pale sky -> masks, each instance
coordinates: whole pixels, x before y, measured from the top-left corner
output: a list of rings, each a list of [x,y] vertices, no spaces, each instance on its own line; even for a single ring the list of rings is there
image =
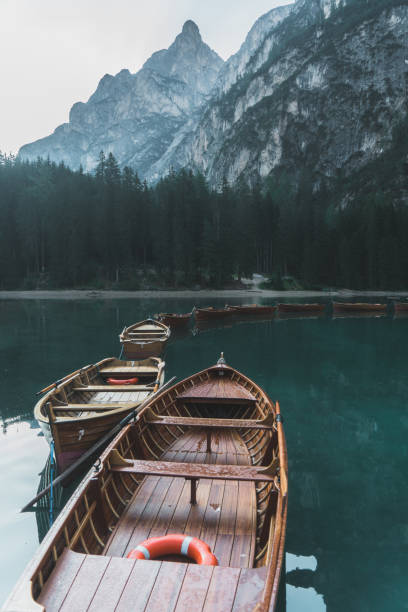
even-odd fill
[[[292,0],[45,0],[0,0],[0,151],[16,153],[20,146],[50,134],[60,124],[68,121],[69,111],[73,103],[87,100],[94,91],[100,79],[105,73],[115,74],[126,67],[134,74],[153,52],[170,46],[186,20],[191,19],[197,23],[204,41],[224,59],[237,51],[257,18],[274,7],[290,4]]]

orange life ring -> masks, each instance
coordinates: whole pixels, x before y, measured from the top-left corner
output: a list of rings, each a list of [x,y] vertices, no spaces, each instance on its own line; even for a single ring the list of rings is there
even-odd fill
[[[134,549],[128,553],[127,558],[132,559],[154,559],[158,557],[174,554],[179,554],[187,556],[195,561],[200,565],[218,566],[217,558],[212,554],[209,545],[195,537],[187,536],[184,534],[172,534],[159,537],[154,537],[144,541]]]
[[[109,378],[108,377],[107,382],[112,385],[133,385],[137,383],[139,378],[135,377],[134,378],[126,379],[121,379]]]

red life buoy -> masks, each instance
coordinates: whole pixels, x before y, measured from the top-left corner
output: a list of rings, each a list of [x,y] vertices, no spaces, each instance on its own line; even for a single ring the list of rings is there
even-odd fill
[[[107,382],[112,385],[132,385],[137,384],[139,378],[135,377],[134,378],[126,379],[121,379],[109,378],[108,377]]]
[[[187,536],[184,534],[171,534],[159,537],[154,537],[144,541],[134,549],[128,553],[127,558],[132,559],[154,559],[158,557],[174,554],[181,554],[193,559],[197,564],[214,566],[218,565],[217,558],[212,554],[209,545],[195,537]]]

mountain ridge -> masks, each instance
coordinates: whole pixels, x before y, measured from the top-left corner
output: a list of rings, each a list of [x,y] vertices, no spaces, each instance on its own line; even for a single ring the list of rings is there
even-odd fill
[[[225,62],[203,43],[197,25],[188,20],[170,48],[153,53],[136,76],[125,70],[114,76],[105,75],[87,104],[77,103],[71,108],[70,123],[56,128],[57,142],[49,157],[75,167],[64,154],[63,143],[71,139],[70,146],[81,153],[81,163],[86,170],[94,168],[100,149],[114,153],[120,164],[135,167],[141,177],[153,183],[167,174],[170,168],[177,170],[184,167],[203,173],[212,187],[219,187],[225,178],[232,184],[242,179],[250,183],[286,171],[297,183],[306,171],[317,186],[337,180],[339,174],[351,175],[383,154],[392,143],[394,129],[407,115],[406,93],[408,82],[408,4],[405,0],[298,0],[293,4],[273,9],[255,21],[240,49]],[[53,135],[21,148],[19,156],[34,159],[42,150],[44,158]]]
[[[19,152],[20,158],[32,160],[38,157],[50,157],[53,161],[62,162],[76,170],[80,165],[86,170],[91,170],[96,166],[100,151],[112,152],[120,162],[121,166],[128,165],[136,167],[143,177],[147,170],[164,152],[177,132],[206,100],[224,61],[202,41],[197,25],[190,20],[185,23],[181,32],[169,48],[154,53],[137,73],[133,74],[127,69],[123,69],[115,75],[106,74],[99,82],[97,87],[86,103],[78,102],[71,107],[69,122],[57,127],[53,134],[22,147]]]
[[[408,54],[406,31],[408,27],[408,10],[405,2],[374,2],[367,6],[365,14],[357,16],[354,11],[358,2],[329,2],[323,0],[308,3],[298,2],[288,18],[278,25],[279,44],[263,65],[237,82],[205,112],[184,153],[184,164],[204,173],[212,186],[219,186],[225,178],[232,184],[242,177],[248,182],[267,177],[276,170],[289,172],[297,181],[301,171],[308,171],[318,184],[322,181],[331,181],[340,171],[353,172],[374,159],[392,142],[392,130],[406,114],[407,63],[403,60]],[[178,151],[179,158],[183,160],[183,151]],[[286,46],[283,32],[288,32]],[[299,26],[296,33],[293,23]],[[270,35],[276,37],[276,31]]]

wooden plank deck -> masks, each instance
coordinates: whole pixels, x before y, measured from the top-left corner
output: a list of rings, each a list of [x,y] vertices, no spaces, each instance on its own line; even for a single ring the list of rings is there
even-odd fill
[[[162,561],[131,560],[120,558],[81,554],[66,549],[58,561],[56,568],[42,591],[38,601],[48,612],[86,612],[126,612],[130,610],[135,612],[246,612],[253,609],[262,596],[266,572],[266,568],[254,569],[200,566],[191,564]]]
[[[92,401],[97,403],[114,402],[119,404],[123,402],[142,402],[149,394],[153,392],[153,388],[149,391],[144,391],[128,389],[123,390],[121,395],[118,391],[106,390],[94,393],[96,394],[92,396]]]
[[[245,388],[236,384],[228,378],[221,377],[214,378],[198,383],[192,387],[185,390],[178,395],[178,400],[183,402],[204,403],[240,403],[247,404],[256,402],[256,398]]]
[[[181,478],[149,475],[145,477],[133,500],[119,522],[105,550],[105,554],[113,556],[125,556],[142,541],[150,537],[170,533],[184,533],[205,540],[215,552],[220,565],[229,566],[233,558],[235,567],[252,567],[255,547],[256,518],[254,510],[256,505],[255,486],[253,482],[239,482],[216,479],[200,480],[197,489],[197,505],[193,506],[189,503],[190,484]],[[206,432],[190,430],[174,442],[161,459],[170,462],[246,465],[250,464],[249,453],[236,431],[218,431],[213,435],[212,453],[206,453]]]
[[[66,549],[42,591],[38,601],[49,612],[63,611],[124,612],[128,610],[155,612],[245,612],[253,609],[262,596],[267,568],[253,569],[256,528],[255,486],[253,482],[237,482],[222,480],[201,480],[197,489],[197,505],[190,505],[190,483],[184,479],[149,475],[144,478],[132,501],[117,526],[101,556],[80,554]],[[168,462],[249,465],[250,461],[246,447],[235,430],[216,430],[211,454],[206,452],[206,433],[201,431],[190,430],[174,442],[162,459]],[[219,567],[197,566],[181,556],[178,562],[167,560],[132,560],[123,558],[144,539],[169,533],[185,533],[199,538],[207,542],[217,557]]]

